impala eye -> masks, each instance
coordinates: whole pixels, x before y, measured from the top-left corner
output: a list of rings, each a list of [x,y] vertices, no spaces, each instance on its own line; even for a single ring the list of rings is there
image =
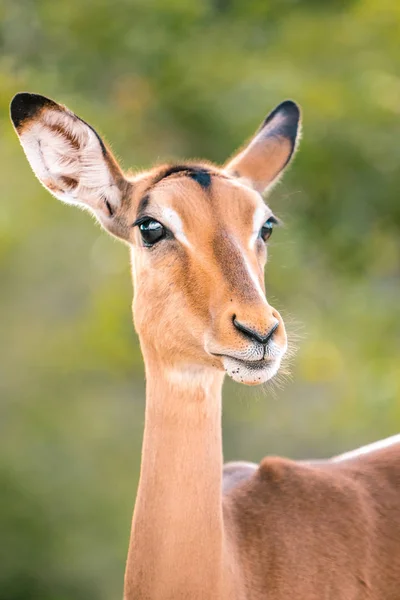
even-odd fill
[[[148,247],[152,246],[164,238],[166,234],[166,230],[162,224],[152,219],[146,219],[139,224],[139,228],[144,245]]]
[[[274,225],[277,224],[277,220],[275,217],[271,216],[263,225],[260,231],[260,236],[264,241],[265,242],[269,239],[272,233]]]

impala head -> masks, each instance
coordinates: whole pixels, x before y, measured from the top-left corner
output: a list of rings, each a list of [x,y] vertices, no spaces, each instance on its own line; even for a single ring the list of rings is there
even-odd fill
[[[264,271],[267,255],[267,241],[277,220],[260,195],[276,182],[294,152],[299,128],[299,109],[293,102],[287,101],[278,106],[266,119],[248,145],[222,168],[206,163],[188,163],[176,166],[164,165],[135,176],[124,175],[113,156],[93,129],[63,106],[39,95],[20,93],[11,102],[11,117],[31,167],[43,185],[58,199],[91,210],[107,231],[126,242],[131,249],[135,295],[133,307],[135,323],[147,361],[156,360],[168,368],[179,366],[207,366],[225,370],[234,380],[249,384],[263,383],[277,372],[287,346],[285,327],[279,312],[269,304],[265,296]]]

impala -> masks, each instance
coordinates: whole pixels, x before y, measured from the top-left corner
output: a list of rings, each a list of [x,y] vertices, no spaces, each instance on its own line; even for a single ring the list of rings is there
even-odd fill
[[[124,241],[130,247],[134,288],[133,312],[146,367],[146,411],[140,479],[133,519],[125,577],[124,600],[400,600],[400,451],[399,436],[339,457],[313,464],[268,456],[258,465],[236,462],[223,467],[221,432],[221,391],[225,373],[238,382],[250,385],[262,383],[276,375],[288,344],[281,314],[266,300],[263,273],[267,255],[266,243],[277,220],[261,195],[277,181],[295,151],[299,133],[300,111],[293,101],[284,101],[268,116],[250,142],[222,168],[206,162],[163,165],[136,175],[125,175],[95,130],[65,107],[37,94],[19,93],[11,103],[11,116],[27,158],[40,182],[59,200],[89,209],[108,232]]]

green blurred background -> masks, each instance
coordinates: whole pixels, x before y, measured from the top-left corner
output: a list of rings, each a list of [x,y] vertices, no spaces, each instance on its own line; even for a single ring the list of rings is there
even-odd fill
[[[272,237],[267,278],[268,297],[283,314],[299,350],[292,361],[291,376],[264,390],[249,390],[227,382],[224,392],[224,458],[258,460],[266,453],[300,457],[327,456],[397,432],[400,428],[400,241],[400,5],[398,0],[263,0],[244,2],[240,0],[67,0],[2,0],[0,7],[0,262],[1,266],[0,459],[0,600],[81,600],[120,598],[130,523],[138,477],[144,410],[143,365],[131,320],[131,287],[127,249],[100,230],[88,215],[65,206],[49,196],[34,177],[8,120],[8,102],[20,90],[40,92],[66,104],[103,133],[126,168],[144,168],[157,161],[201,156],[222,163],[256,128],[269,110],[290,96],[304,107],[304,138],[293,167],[270,197],[270,204],[286,225]]]

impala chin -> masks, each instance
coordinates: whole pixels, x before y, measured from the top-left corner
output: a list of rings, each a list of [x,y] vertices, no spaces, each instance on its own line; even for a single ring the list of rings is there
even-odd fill
[[[239,359],[228,356],[222,357],[223,366],[226,372],[234,381],[248,385],[258,385],[266,382],[276,375],[280,367],[281,362],[281,358],[268,359],[264,360],[251,361]]]

